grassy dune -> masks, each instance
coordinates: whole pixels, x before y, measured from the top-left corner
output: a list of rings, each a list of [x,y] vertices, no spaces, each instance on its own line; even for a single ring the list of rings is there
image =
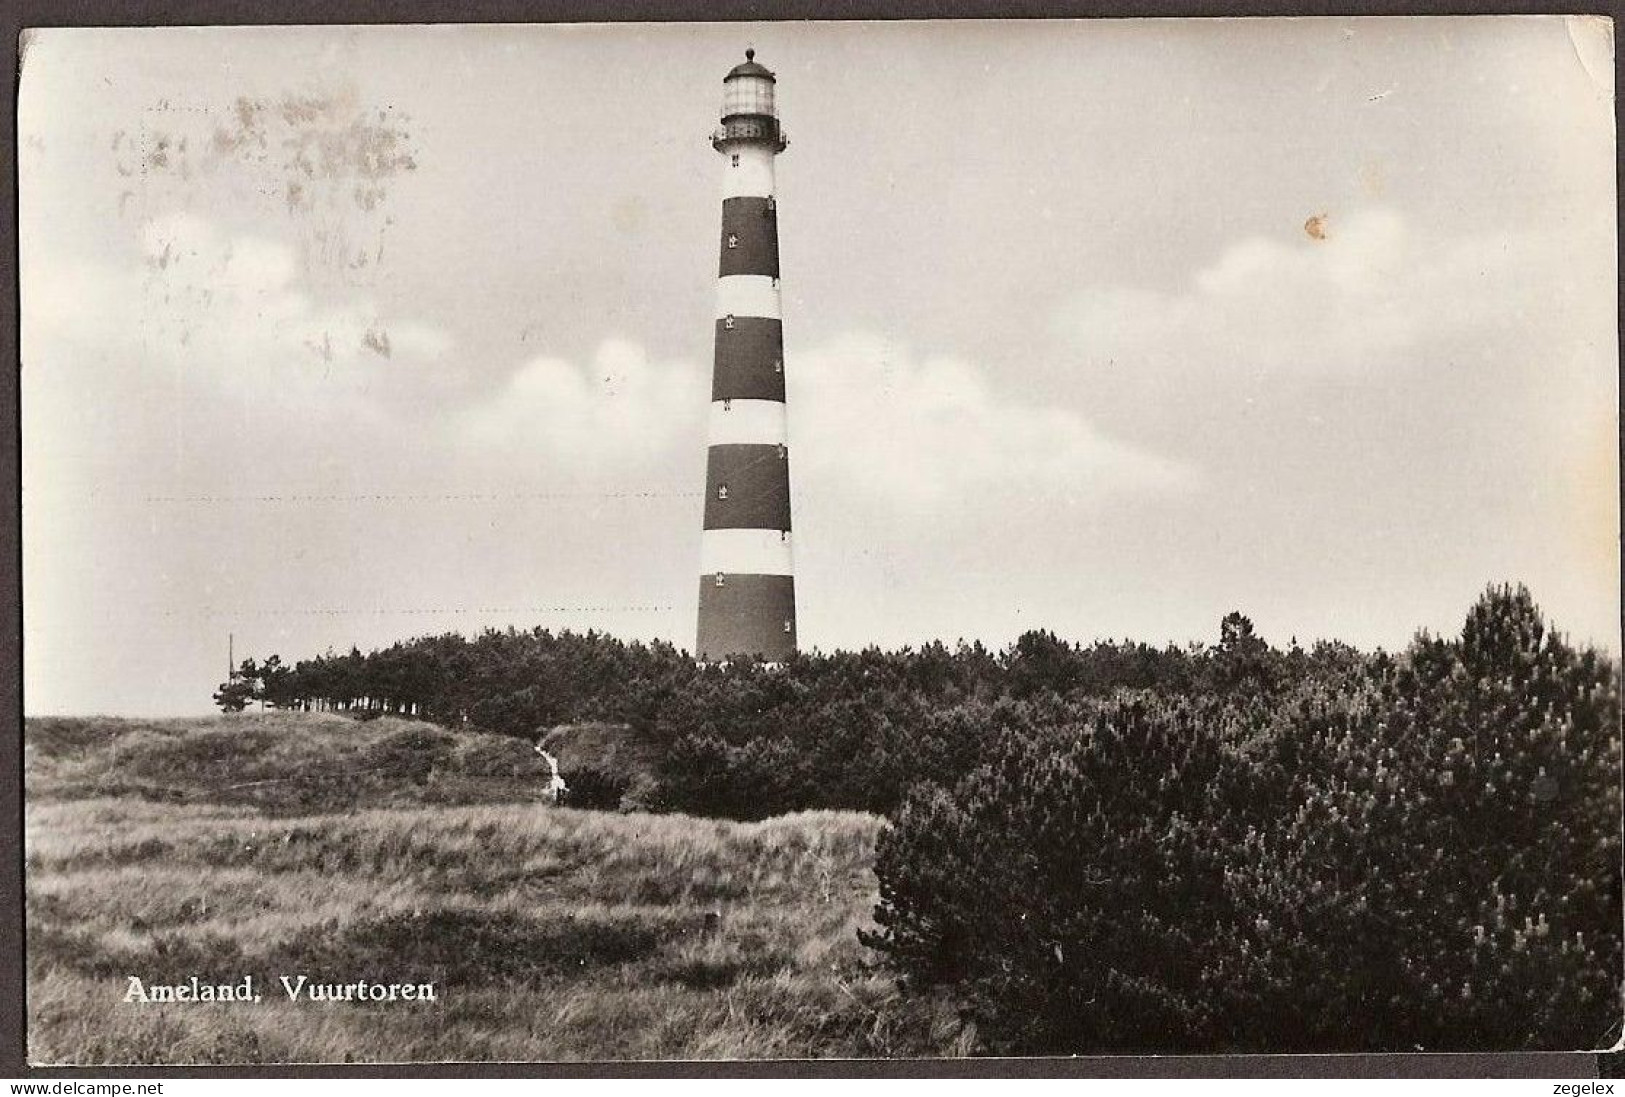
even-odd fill
[[[900,996],[855,938],[876,900],[871,854],[880,819],[856,813],[804,813],[753,824],[553,809],[537,804],[528,745],[385,719],[362,725],[336,717],[274,714],[191,721],[34,720],[25,727],[29,1054],[36,1064],[928,1056],[965,1054],[975,1040],[945,1004]],[[289,1003],[273,981],[283,973],[323,981],[437,982],[438,1003]],[[266,994],[262,1003],[126,1004],[127,975],[153,982],[236,979],[252,973]]]

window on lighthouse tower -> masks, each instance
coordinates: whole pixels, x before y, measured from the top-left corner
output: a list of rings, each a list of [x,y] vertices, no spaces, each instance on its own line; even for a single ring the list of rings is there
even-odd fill
[[[728,498],[728,487],[724,484],[718,486],[717,497],[719,500],[726,501]]]
[[[734,234],[729,234],[727,238],[727,247],[731,249],[737,248],[738,244],[738,237]]]

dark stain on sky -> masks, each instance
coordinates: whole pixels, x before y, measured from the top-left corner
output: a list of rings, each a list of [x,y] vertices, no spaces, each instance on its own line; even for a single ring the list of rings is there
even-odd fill
[[[404,115],[388,107],[362,107],[352,94],[300,95],[290,93],[275,101],[240,96],[227,108],[204,110],[176,108],[165,102],[147,112],[151,122],[144,124],[138,165],[145,176],[173,174],[189,180],[196,171],[213,171],[232,162],[274,179],[270,193],[280,193],[290,213],[314,209],[321,203],[347,202],[364,212],[376,211],[388,196],[387,182],[418,167]],[[173,127],[188,114],[203,114],[215,120],[199,155],[189,149],[189,137]],[[112,140],[115,155],[126,148],[121,130]],[[129,174],[134,165],[119,157],[120,174]]]

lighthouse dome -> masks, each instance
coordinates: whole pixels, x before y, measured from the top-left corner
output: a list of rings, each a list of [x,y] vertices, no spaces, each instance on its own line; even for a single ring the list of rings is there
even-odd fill
[[[741,77],[754,77],[763,78],[769,81],[776,81],[773,72],[754,60],[755,56],[755,49],[746,49],[746,61],[734,67],[725,78],[725,82],[731,81]]]

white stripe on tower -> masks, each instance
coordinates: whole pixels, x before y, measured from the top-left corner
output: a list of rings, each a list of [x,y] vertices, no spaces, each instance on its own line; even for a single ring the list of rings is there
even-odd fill
[[[718,319],[748,317],[781,319],[780,293],[776,277],[740,274],[719,277],[717,315]]]
[[[793,558],[789,531],[749,529],[715,529],[703,531],[702,539],[702,575],[721,573],[725,576],[755,574],[793,576]]]
[[[787,419],[786,415],[774,158],[786,147],[774,106],[775,78],[748,50],[746,60],[725,77],[721,126],[713,136],[713,146],[724,156],[722,221],[715,330],[715,355],[702,541],[697,653],[702,661],[718,662],[743,654],[778,663],[793,654],[796,646]]]
[[[709,425],[709,445],[740,444],[786,445],[788,441],[786,405],[783,401],[752,399],[715,400],[711,406]]]
[[[738,197],[753,197],[766,198],[775,194],[774,185],[775,180],[774,171],[775,152],[765,145],[755,146],[739,146],[728,154],[740,156],[737,166],[730,159],[728,168],[724,174],[723,199]]]

